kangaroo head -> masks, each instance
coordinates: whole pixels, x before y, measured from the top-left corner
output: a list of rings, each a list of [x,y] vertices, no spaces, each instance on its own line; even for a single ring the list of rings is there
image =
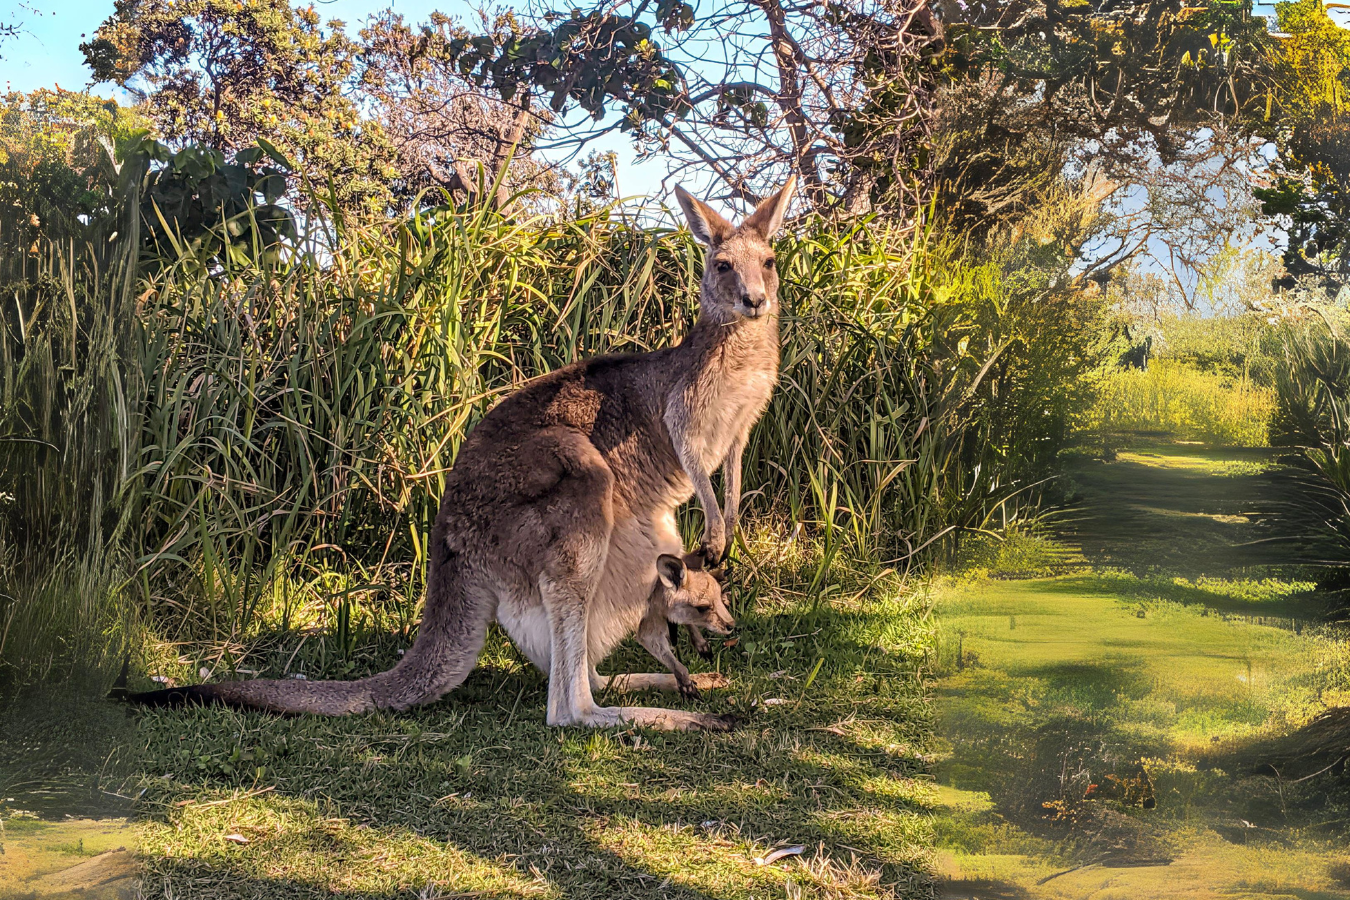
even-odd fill
[[[791,176],[781,190],[761,202],[753,213],[738,226],[734,226],[710,207],[680,187],[676,187],[676,195],[693,234],[707,249],[701,287],[701,302],[704,312],[726,322],[738,318],[757,319],[775,312],[779,280],[771,240],[781,227],[795,184],[795,176]]]
[[[722,577],[721,570],[708,570],[703,567],[703,557],[698,554],[690,554],[683,558],[663,553],[657,560],[657,571],[665,594],[668,622],[679,625],[693,625],[718,635],[730,634],[736,623],[724,604],[720,581]]]

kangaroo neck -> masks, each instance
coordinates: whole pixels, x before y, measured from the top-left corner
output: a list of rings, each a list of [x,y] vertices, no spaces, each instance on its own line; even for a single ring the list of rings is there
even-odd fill
[[[734,315],[718,316],[705,313],[701,314],[679,348],[688,368],[702,369],[720,365],[730,365],[737,368],[752,367],[766,367],[776,372],[779,359],[779,336],[777,315],[774,311],[754,320]]]

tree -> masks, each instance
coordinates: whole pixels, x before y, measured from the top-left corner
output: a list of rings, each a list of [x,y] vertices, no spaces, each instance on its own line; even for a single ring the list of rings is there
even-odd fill
[[[394,176],[389,145],[377,124],[365,120],[348,90],[358,64],[359,49],[336,20],[324,27],[313,7],[293,9],[287,0],[117,0],[114,13],[81,48],[96,81],[111,81],[137,95],[159,132],[177,146],[195,144],[229,154],[254,145],[260,136],[269,140],[320,186],[332,185],[341,206],[381,210],[389,203],[385,182]]]
[[[428,189],[440,188],[461,199],[475,192],[479,179],[477,163],[483,164],[483,181],[501,184],[494,201],[500,205],[509,194],[531,187],[556,195],[561,190],[557,171],[532,155],[534,141],[547,129],[548,118],[533,107],[530,94],[524,91],[508,99],[482,89],[460,71],[450,50],[451,44],[470,35],[441,13],[433,13],[427,25],[413,27],[391,9],[372,18],[361,32],[359,88],[361,99],[392,148],[392,165],[398,174],[390,188],[398,200],[407,201]],[[499,29],[510,29],[515,20],[508,15],[483,24]]]
[[[911,209],[922,204],[933,78],[939,74],[934,50],[937,25],[926,0],[831,0],[822,3],[790,4],[775,0],[728,0],[696,17],[693,7],[678,0],[636,0],[612,6],[542,12],[523,28],[500,29],[451,41],[448,51],[463,72],[509,101],[523,92],[536,94],[555,115],[576,109],[597,121],[610,114],[643,153],[670,154],[672,175],[692,166],[715,175],[725,195],[753,203],[791,171],[799,174],[806,204],[813,209],[858,211],[876,205]],[[579,138],[593,134],[574,122]]]
[[[116,149],[145,129],[147,122],[137,111],[122,107],[114,100],[58,89],[6,94],[0,101],[0,207],[5,208],[8,228],[24,230],[28,241],[41,237],[70,236],[84,232],[82,225],[92,218],[113,214],[111,193],[101,188],[115,176]]]
[[[1091,158],[1095,170],[1118,184],[1132,183],[1139,173],[1180,162],[1193,171],[1209,150],[1223,154],[1237,147],[1234,137],[1265,131],[1265,105],[1276,75],[1271,59],[1275,43],[1247,0],[1020,0],[1010,3],[976,0],[953,9],[946,33],[959,77],[943,96],[943,106],[948,111],[938,172],[962,224],[990,223],[1014,216],[1037,196],[1045,183],[1070,167],[1076,155]],[[1219,140],[1204,141],[1197,158],[1197,137],[1218,133]]]
[[[1320,0],[1298,0],[1276,4],[1279,27],[1285,36],[1281,47],[1282,78],[1277,101],[1279,155],[1270,185],[1257,191],[1267,213],[1280,218],[1289,232],[1284,261],[1288,275],[1279,284],[1290,287],[1298,278],[1311,278],[1335,293],[1350,281],[1350,32],[1333,22]]]

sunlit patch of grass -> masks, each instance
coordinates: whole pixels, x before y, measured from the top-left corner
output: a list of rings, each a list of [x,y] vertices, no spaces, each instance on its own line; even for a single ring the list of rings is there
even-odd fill
[[[1119,451],[1116,458],[1144,463],[1152,467],[1183,471],[1213,477],[1245,477],[1258,475],[1271,469],[1275,464],[1268,458],[1253,459],[1218,456],[1199,448],[1187,453],[1185,448],[1176,444],[1145,446]]]
[[[1037,523],[1018,523],[997,532],[983,532],[972,535],[963,543],[956,568],[965,578],[1024,578],[1058,574],[1084,566],[1087,562],[1077,550],[1055,539],[1044,524]]]
[[[1112,570],[1050,579],[948,583],[938,596],[939,646],[958,640],[960,657],[948,649],[937,698],[942,733],[955,739],[940,767],[946,811],[938,827],[939,844],[964,879],[1027,886],[1057,871],[1047,861],[1059,860],[1065,870],[1101,851],[1095,829],[1122,827],[1098,821],[1115,801],[1090,801],[1090,786],[1143,771],[1152,798],[1148,809],[1121,806],[1145,858],[1165,850],[1195,869],[1196,885],[1213,882],[1214,867],[1233,855],[1205,823],[1244,820],[1286,822],[1282,797],[1274,783],[1200,764],[1259,736],[1284,733],[1342,700],[1322,671],[1340,646],[1326,630],[1309,626],[1296,634],[1277,614],[1311,586],[1266,579],[1140,577]],[[1310,833],[1297,852],[1264,854],[1272,870],[1262,887],[1325,889],[1327,854]],[[1259,884],[1249,854],[1221,879],[1236,888]],[[1077,896],[1090,882],[1065,876],[1034,896]],[[1132,897],[1165,896],[1163,878],[1145,877],[1140,870]],[[1044,804],[1052,801],[1075,813],[1059,825]],[[1210,602],[1245,610],[1242,614],[1221,613]],[[1252,831],[1251,841],[1266,840],[1266,831]]]
[[[1047,702],[1069,691],[1076,700],[1100,700],[1112,707],[1157,696],[1178,707],[1177,716],[1165,726],[1175,741],[1196,746],[1265,724],[1283,694],[1313,667],[1315,640],[1237,618],[1210,614],[1210,609],[1170,601],[1147,582],[1120,573],[1006,584],[993,581],[946,597],[940,607],[945,633],[960,632],[967,651],[965,666],[1006,674],[1016,681],[1008,688]],[[1258,599],[1286,595],[1270,585],[1249,585],[1236,593]],[[1160,581],[1156,587],[1197,590],[1181,579]],[[1160,708],[1151,706],[1146,721],[1156,723]]]
[[[487,897],[559,897],[544,877],[513,869],[504,859],[480,856],[455,846],[453,840],[420,834],[411,829],[352,822],[321,801],[251,795],[246,791],[231,791],[176,806],[173,828],[144,828],[147,887],[178,895],[205,898],[246,896],[300,896],[335,892],[396,893],[476,892]]]

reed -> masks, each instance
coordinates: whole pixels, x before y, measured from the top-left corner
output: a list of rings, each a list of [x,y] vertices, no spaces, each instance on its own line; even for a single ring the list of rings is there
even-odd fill
[[[603,211],[577,220],[512,219],[488,210],[428,209],[400,222],[354,223],[329,214],[311,197],[305,232],[289,254],[254,252],[206,261],[188,245],[133,271],[127,235],[106,243],[38,239],[53,261],[31,272],[23,240],[4,243],[5,271],[44,304],[45,315],[6,322],[0,377],[5,379],[3,490],[10,492],[7,548],[29,519],[52,523],[31,540],[73,555],[49,570],[88,571],[94,560],[111,560],[106,588],[80,591],[172,640],[211,640],[230,651],[265,628],[323,625],[345,649],[364,628],[408,629],[415,620],[428,537],[445,475],[465,434],[497,398],[538,374],[595,353],[651,349],[679,340],[695,316],[701,252],[685,232],[629,225]],[[1048,464],[1080,401],[1073,383],[1092,362],[1074,335],[1093,313],[1079,297],[996,258],[972,265],[932,233],[895,233],[870,220],[846,226],[808,222],[780,246],[784,309],[782,384],[746,452],[749,514],[790,520],[820,533],[827,549],[821,572],[839,552],[876,566],[907,566],[948,544],[956,531],[1011,517]],[[7,565],[7,616],[41,631],[46,596]],[[11,641],[3,655],[16,671],[33,661]],[[31,632],[21,646],[46,647],[51,642]],[[82,461],[72,468],[61,461],[77,445]],[[58,289],[44,272],[68,272]],[[49,436],[48,419],[66,430]]]

